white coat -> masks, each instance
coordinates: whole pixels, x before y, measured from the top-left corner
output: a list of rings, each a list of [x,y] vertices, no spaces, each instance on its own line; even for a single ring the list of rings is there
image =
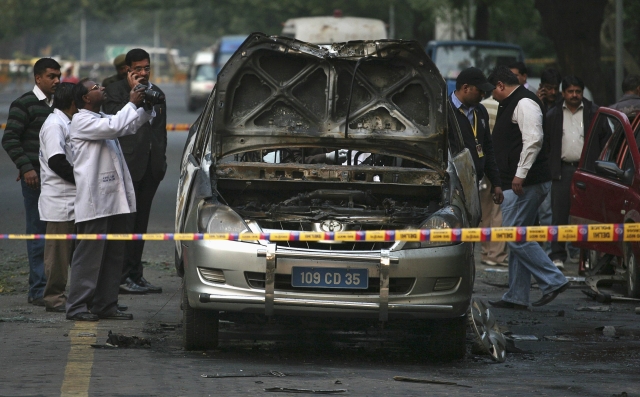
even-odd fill
[[[72,153],[70,145],[69,128],[71,121],[65,113],[55,108],[42,125],[39,137],[40,144],[39,157],[41,169],[41,191],[38,203],[40,217],[41,221],[58,222],[74,221],[74,202],[76,194],[76,186],[72,183],[65,180],[51,170],[48,164],[48,160],[55,155],[64,154],[68,162],[73,165]]]
[[[72,119],[70,131],[74,165],[74,174],[77,191],[75,206],[76,223],[114,215],[136,212],[135,195],[130,174],[117,138],[121,136],[135,134],[142,124],[151,120],[154,115],[151,111],[146,111],[142,108],[137,109],[133,103],[128,103],[115,115],[98,114],[82,108]]]

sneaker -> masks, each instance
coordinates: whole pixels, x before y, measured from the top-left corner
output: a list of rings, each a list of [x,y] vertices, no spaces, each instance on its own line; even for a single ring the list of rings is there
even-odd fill
[[[122,294],[145,294],[150,291],[148,289],[144,287],[139,285],[129,278],[127,278],[125,282],[126,283],[121,284],[119,288],[119,293]]]
[[[552,261],[554,262],[553,263],[558,269],[563,270],[564,270],[564,264],[562,260],[556,259]]]

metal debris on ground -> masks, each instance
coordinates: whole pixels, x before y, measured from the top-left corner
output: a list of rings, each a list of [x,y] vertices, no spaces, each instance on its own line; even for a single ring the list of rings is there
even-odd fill
[[[508,269],[492,268],[488,268],[484,269],[485,272],[498,273],[507,273],[508,271]]]
[[[470,308],[470,318],[473,329],[476,335],[477,343],[494,361],[502,363],[506,360],[506,341],[497,324],[494,316],[483,302],[480,299],[472,298]]]
[[[504,335],[506,338],[511,339],[515,341],[537,341],[540,339],[534,335],[527,335],[513,334],[509,332],[505,332]]]
[[[575,342],[576,340],[575,338],[568,336],[562,335],[559,335],[555,336],[544,336],[544,339],[548,341],[563,342]]]
[[[585,282],[585,277],[567,276],[566,275],[566,279],[571,282],[573,283],[580,284],[584,284]]]
[[[577,311],[581,311],[600,312],[608,312],[612,310],[611,306],[592,306],[590,307],[579,307],[574,309]]]
[[[96,334],[94,333],[84,332],[82,332],[77,335],[79,337],[96,337]]]
[[[616,330],[615,326],[603,326],[599,327],[596,327],[595,330],[601,332],[605,336],[611,337],[615,337],[616,335]]]
[[[458,386],[461,387],[472,388],[472,386],[461,384],[454,382],[442,381],[426,379],[413,378],[409,377],[399,376],[394,376],[393,379],[397,381],[411,382],[418,383],[424,383],[444,385]]]
[[[277,371],[272,370],[272,371],[261,373],[248,373],[244,374],[232,373],[222,373],[213,375],[211,374],[202,374],[201,377],[206,378],[224,378],[247,377],[280,377],[291,376],[294,374],[287,374]]]
[[[297,388],[275,387],[265,388],[264,391],[269,392],[275,392],[296,393],[300,393],[323,394],[333,394],[344,393],[348,391],[345,389],[336,389],[324,390],[302,389]]]

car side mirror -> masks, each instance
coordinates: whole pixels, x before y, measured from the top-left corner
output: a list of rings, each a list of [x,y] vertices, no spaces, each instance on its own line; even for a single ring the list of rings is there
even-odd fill
[[[633,179],[633,168],[629,168],[628,170],[623,170],[619,168],[615,162],[597,161],[595,163],[595,168],[596,174],[603,176],[617,179],[625,183],[630,184]]]

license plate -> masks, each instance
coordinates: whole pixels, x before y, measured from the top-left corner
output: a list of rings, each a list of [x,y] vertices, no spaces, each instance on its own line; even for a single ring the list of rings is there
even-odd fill
[[[303,267],[292,267],[292,287],[336,288],[351,289],[368,289],[368,269],[363,269],[325,268]]]

